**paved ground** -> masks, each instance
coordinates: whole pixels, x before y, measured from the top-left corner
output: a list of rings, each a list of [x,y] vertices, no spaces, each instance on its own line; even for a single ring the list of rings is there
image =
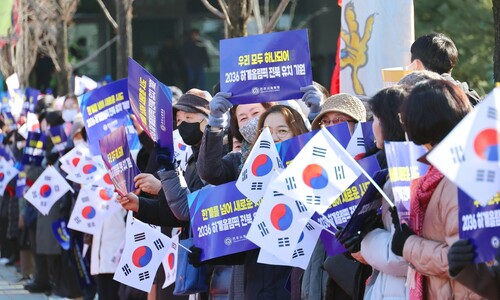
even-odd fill
[[[55,299],[51,297],[48,297],[44,294],[31,294],[22,287],[25,282],[17,282],[21,277],[19,273],[17,273],[15,267],[12,266],[8,267],[0,263],[0,299],[3,300],[11,299],[16,300],[40,300]]]

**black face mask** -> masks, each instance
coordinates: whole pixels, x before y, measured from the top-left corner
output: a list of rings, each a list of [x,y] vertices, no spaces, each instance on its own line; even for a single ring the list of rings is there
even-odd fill
[[[190,146],[198,144],[201,140],[203,136],[203,132],[200,129],[200,124],[201,122],[194,123],[190,123],[182,121],[177,127],[178,130],[180,135],[185,143]]]

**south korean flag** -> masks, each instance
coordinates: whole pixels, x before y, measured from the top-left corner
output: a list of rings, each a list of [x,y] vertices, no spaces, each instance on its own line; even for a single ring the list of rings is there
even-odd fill
[[[277,253],[281,257],[291,257],[294,250],[300,237],[301,232],[313,214],[315,210],[310,210],[301,202],[291,198],[276,191],[271,188],[268,188],[247,234],[246,238],[266,251],[272,253]],[[274,170],[272,180],[279,175]]]
[[[163,289],[169,286],[176,281],[177,267],[178,254],[179,240],[179,235],[175,235],[171,238],[172,242],[167,253],[163,259],[162,263],[165,275],[165,280],[162,287]]]
[[[334,200],[338,198],[361,174],[361,168],[349,154],[329,132],[323,127],[303,148],[288,167],[270,185],[271,188],[303,203],[309,208],[314,210],[321,214],[325,212]]]
[[[8,184],[19,172],[16,168],[11,165],[8,161],[3,158],[0,158],[0,195],[3,195],[6,188]]]
[[[44,215],[47,215],[54,203],[69,191],[74,192],[66,180],[53,166],[48,166],[45,170],[38,178],[25,195],[26,200],[27,200]]]
[[[132,217],[132,213],[129,212],[127,218],[127,227],[126,232],[125,247],[119,263],[114,275],[113,279],[127,285],[146,292],[150,292],[156,272],[163,259],[167,253],[172,241],[170,238],[160,232],[156,226],[144,223]]]
[[[187,167],[187,162],[189,158],[192,154],[193,152],[191,146],[190,146],[185,143],[180,135],[178,130],[174,130],[173,133],[174,156],[179,163],[179,165],[183,171],[185,171]]]
[[[264,129],[255,143],[249,156],[246,160],[236,184],[236,186],[240,192],[255,203],[257,203],[262,198],[273,175],[273,170],[282,171],[284,167],[278,153],[273,139],[268,127],[264,128]]]
[[[89,149],[83,145],[79,145],[71,150],[66,154],[59,159],[61,169],[67,173],[67,174],[71,174],[74,172],[82,157],[91,155],[90,154]]]
[[[268,252],[263,249],[260,250],[257,262],[260,263],[274,265],[279,265],[296,267],[306,270],[320,235],[323,229],[324,228],[313,220],[309,220],[302,232],[299,238],[299,240],[291,256],[285,256],[280,253],[274,252]]]
[[[93,183],[103,177],[107,173],[105,169],[89,155],[84,155],[79,159],[78,163],[75,168],[71,173],[68,173],[67,179],[80,184],[84,185],[88,185]]]
[[[116,199],[116,195],[113,190],[104,188],[97,186],[83,186],[79,193],[69,220],[68,227],[75,230],[93,235],[100,230],[105,218],[121,209],[121,206]]]

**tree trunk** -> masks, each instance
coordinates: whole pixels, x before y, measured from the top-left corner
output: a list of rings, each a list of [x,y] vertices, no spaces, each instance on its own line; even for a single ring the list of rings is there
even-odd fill
[[[494,64],[494,78],[495,82],[500,82],[500,0],[493,0],[493,9],[494,21],[495,33],[495,37],[494,58],[493,56]]]
[[[118,26],[118,33],[116,62],[117,68],[117,79],[123,78],[128,76],[128,56],[132,57],[132,5],[130,0],[116,0],[116,12],[117,14],[116,19]]]
[[[246,24],[248,19],[247,12],[248,10],[247,5],[247,1],[235,0],[228,0],[228,11],[231,23],[228,27],[228,34],[227,38],[247,36],[247,29]]]
[[[64,22],[57,22],[57,40],[55,49],[57,56],[57,62],[61,69],[56,73],[57,81],[57,95],[65,95],[70,92],[72,68],[68,61],[68,39],[67,24]]]

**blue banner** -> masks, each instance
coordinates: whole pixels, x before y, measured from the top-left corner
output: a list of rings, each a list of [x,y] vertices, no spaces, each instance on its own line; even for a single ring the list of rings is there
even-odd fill
[[[276,145],[280,158],[285,166],[288,166],[291,162],[307,143],[319,130],[315,130],[292,138],[277,144]],[[326,128],[337,140],[345,149],[348,144],[351,137],[349,129],[347,123],[343,123],[335,125],[326,127]]]
[[[99,141],[101,154],[102,158],[117,192],[122,195],[135,191],[134,177],[139,174],[139,171],[130,153],[130,152],[124,127],[120,127]]]
[[[367,178],[362,174],[337,198],[325,212],[323,215],[316,213],[313,215],[312,219],[324,227],[332,232],[336,231],[333,225],[338,226],[345,226],[350,219],[362,197],[363,197],[371,184],[368,178]],[[329,232],[323,231],[320,237],[324,245],[325,249],[330,256],[345,252],[345,248],[340,244],[336,238],[332,236]],[[357,161],[360,166],[369,174],[372,175],[379,171],[380,167],[375,155],[372,155]]]
[[[25,91],[25,101],[23,104],[23,114],[27,116],[27,112],[35,113],[34,112],[38,97],[40,95],[40,91],[36,89],[32,88],[26,88]]]
[[[416,160],[422,157],[428,151],[422,146],[418,146],[411,142],[386,142],[384,145],[392,188],[394,197],[394,203],[398,210],[400,220],[409,223],[410,195],[410,185],[412,180],[418,178],[426,173],[429,166]]]
[[[58,126],[49,128],[49,134],[51,138],[52,143],[54,144],[54,148],[60,153],[62,153],[65,151],[67,144],[67,137],[65,131],[65,127],[64,125],[60,125]]]
[[[475,263],[487,262],[493,260],[498,252],[500,245],[500,193],[495,196],[486,206],[482,206],[458,187],[459,221],[459,235],[461,239],[470,239],[476,250],[476,254],[474,258]]]
[[[129,116],[131,113],[129,97],[127,87],[127,79],[122,79],[88,92],[79,97],[79,103],[88,137],[88,144],[91,154],[94,156],[100,155],[99,140],[113,131],[122,126],[126,126],[127,130],[127,139],[131,150],[140,150],[140,143],[132,122]]]
[[[45,147],[46,137],[45,133],[28,132],[28,136],[23,154],[22,163],[24,165],[30,165],[41,166],[43,160],[45,156]]]
[[[240,104],[281,100],[300,99],[303,94],[299,88],[312,84],[312,74],[307,30],[296,30],[221,40],[220,45],[220,79],[221,91],[233,93],[230,101],[234,104]]]
[[[128,90],[132,109],[140,125],[153,141],[158,142],[159,146],[169,148],[170,153],[174,153],[173,146],[173,124],[172,95],[170,90],[167,86],[160,82],[131,58],[129,58],[128,71]]]
[[[188,203],[190,208],[191,222],[191,228],[193,232],[193,239],[196,246],[202,248],[201,261],[207,260],[218,257],[245,251],[257,248],[255,244],[246,239],[246,235],[250,227],[258,206],[241,194],[235,185],[236,181],[216,186],[209,186],[188,195]]]
[[[59,243],[62,249],[67,250],[69,250],[70,246],[71,239],[67,229],[67,225],[65,220],[61,219],[58,219],[52,223],[52,230],[56,239]]]
[[[364,230],[370,221],[371,216],[378,214],[379,210],[382,205],[382,201],[385,201],[376,189],[374,185],[370,184],[367,189],[356,208],[341,234],[338,238],[346,240],[355,235],[360,231]],[[387,179],[388,169],[377,171],[373,176],[374,181],[382,188]]]

